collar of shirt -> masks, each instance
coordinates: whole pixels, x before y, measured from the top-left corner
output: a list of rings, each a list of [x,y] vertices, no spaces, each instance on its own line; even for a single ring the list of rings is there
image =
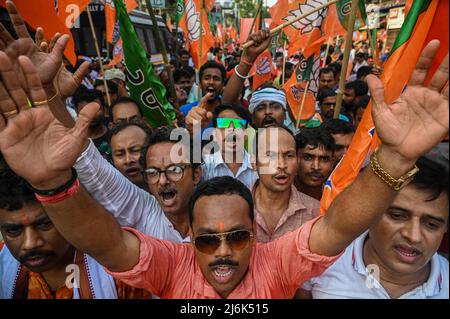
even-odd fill
[[[436,295],[441,291],[442,287],[442,282],[443,278],[440,266],[439,256],[436,252],[431,259],[431,269],[429,277],[427,281],[423,284],[415,288],[401,296],[400,298],[404,298],[410,295],[416,295],[421,292],[427,297],[432,297]],[[370,275],[364,263],[363,258],[363,251],[364,243],[368,235],[368,231],[357,238],[354,242],[352,250],[352,259],[351,257],[353,268],[360,274],[366,276],[366,277]],[[375,277],[374,279],[378,281]]]
[[[291,192],[288,206],[286,210],[282,215],[274,231],[274,233],[286,222],[288,218],[298,213],[299,213],[308,208],[304,204],[299,192],[293,184],[291,187]],[[255,218],[257,223],[270,235],[270,232],[261,213],[257,209],[255,204]],[[259,184],[259,179],[255,184],[252,193],[254,199],[255,197],[255,193],[257,188]]]
[[[243,159],[242,163],[236,175],[236,177],[240,175],[240,174],[248,169],[254,170],[252,166],[248,152],[244,150]],[[221,152],[217,151],[218,152],[215,152],[212,159],[213,159],[214,168],[216,169],[219,166],[225,166],[229,169],[222,156]]]

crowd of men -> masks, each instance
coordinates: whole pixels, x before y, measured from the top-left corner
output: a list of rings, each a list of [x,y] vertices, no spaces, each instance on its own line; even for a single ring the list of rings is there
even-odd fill
[[[128,95],[125,68],[108,69],[102,75],[96,64],[81,60],[72,68],[62,68],[62,55],[68,38],[60,35],[51,49],[36,46],[13,3],[8,0],[7,7],[17,36],[16,40],[0,23],[0,229],[4,242],[0,242],[0,298],[68,299],[76,298],[445,298],[449,296],[448,250],[440,248],[442,242],[448,241],[449,206],[448,191],[448,56],[434,76],[429,87],[423,86],[423,72],[415,72],[395,111],[383,101],[383,85],[378,77],[380,70],[367,62],[367,52],[354,52],[354,68],[351,81],[346,82],[341,116],[334,118],[341,60],[331,61],[320,70],[317,98],[317,114],[297,128],[284,92],[280,87],[283,53],[274,55],[277,73],[272,80],[253,91],[247,77],[255,60],[270,44],[271,37],[267,29],[250,35],[255,44],[244,51],[237,48],[233,53],[221,48],[212,49],[198,73],[193,67],[189,52],[182,50],[172,64],[177,97],[170,96],[167,72],[160,73],[161,82],[166,85],[169,99],[177,105],[177,120],[173,127],[152,127],[147,123],[139,104]],[[356,180],[338,197],[323,215],[320,211],[320,202],[326,181],[347,151],[363,114],[371,99],[373,119],[382,144],[364,167]],[[422,52],[421,70],[428,69],[438,45],[432,41]],[[77,267],[79,276],[68,282],[67,265]],[[286,69],[288,77],[295,64],[295,58]],[[402,181],[400,189],[393,186],[392,181]],[[195,140],[201,140],[201,147],[196,150]]]

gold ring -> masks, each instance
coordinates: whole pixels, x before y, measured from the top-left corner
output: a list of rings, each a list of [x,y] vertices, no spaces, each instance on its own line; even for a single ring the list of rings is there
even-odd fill
[[[14,111],[4,112],[3,111],[3,116],[7,119],[11,118],[18,115],[19,112],[16,110],[12,110]]]
[[[33,106],[39,106],[46,105],[50,102],[48,100],[45,100],[41,101],[33,102]]]

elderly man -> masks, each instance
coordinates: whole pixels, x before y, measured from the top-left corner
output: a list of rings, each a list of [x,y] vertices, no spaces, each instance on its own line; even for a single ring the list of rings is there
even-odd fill
[[[444,90],[448,78],[437,72],[432,79],[433,89],[421,86],[419,72],[415,72],[412,81],[417,84],[408,86],[395,106],[403,114],[401,126],[392,126],[392,120],[397,121],[397,114],[385,104],[382,82],[370,75],[368,81],[374,101],[373,119],[382,144],[371,160],[371,169],[363,172],[334,202],[325,216],[308,222],[298,229],[269,244],[254,244],[253,205],[250,191],[241,183],[229,177],[220,177],[201,184],[192,197],[189,206],[190,221],[193,233],[192,245],[182,245],[158,240],[131,229],[122,229],[112,216],[85,192],[71,168],[87,139],[89,122],[99,107],[94,103],[84,108],[73,129],[63,128],[54,118],[46,105],[36,108],[17,108],[26,104],[26,94],[20,90],[22,98],[14,102],[7,94],[1,94],[0,108],[6,122],[1,123],[0,149],[11,168],[30,183],[50,218],[62,235],[78,249],[87,252],[108,269],[114,277],[134,286],[144,288],[159,296],[167,298],[291,298],[299,285],[312,277],[317,277],[336,260],[347,246],[373,224],[392,202],[398,193],[397,185],[405,187],[418,172],[414,166],[417,159],[448,135],[448,89]],[[26,83],[33,83],[32,100],[41,101],[46,99],[35,68],[27,57],[21,57],[19,65],[26,78]],[[0,70],[3,90],[12,87],[10,82],[17,81],[8,57],[0,51]],[[423,56],[436,52],[437,43],[432,41],[424,50]],[[448,68],[448,59],[444,59],[442,69]],[[52,139],[51,144],[45,141],[49,135]],[[425,67],[431,64],[430,58]]]

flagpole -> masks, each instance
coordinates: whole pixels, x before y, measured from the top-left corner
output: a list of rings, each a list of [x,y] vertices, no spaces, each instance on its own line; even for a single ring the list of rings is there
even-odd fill
[[[169,86],[170,94],[175,102],[174,105],[178,110],[179,105],[177,97],[176,92],[173,76],[169,61],[167,57],[167,52],[165,44],[161,36],[160,30],[158,26],[157,20],[150,0],[146,0],[147,8],[151,18],[154,32],[155,34],[155,38],[157,45],[161,50],[165,67],[166,72],[168,73],[169,81]]]
[[[306,99],[306,97],[309,87],[310,82],[309,80],[306,84],[300,107],[300,109],[298,115],[296,126],[296,128],[299,128],[300,123],[301,119],[301,114],[303,110]]]
[[[110,97],[108,85],[105,77],[105,73],[103,63],[99,46],[92,18],[90,10],[88,5],[86,8],[87,13],[90,26],[92,34],[94,41],[95,48],[99,59],[100,68],[102,76],[106,94],[107,101],[106,101],[109,108],[111,105],[111,99]]]
[[[203,51],[203,40],[202,42],[203,36],[203,13],[205,5],[205,0],[202,0],[200,11],[200,29],[199,48],[198,67],[199,67],[202,61]],[[198,91],[198,95],[199,101],[201,98],[201,79],[199,80]]]
[[[286,52],[287,41],[288,40],[284,39],[283,52],[283,57],[282,74],[282,85],[284,85],[285,81],[285,69],[286,57],[285,50]]]
[[[270,35],[273,35],[279,31],[292,24],[302,19],[311,14],[321,10],[322,9],[333,4],[337,3],[339,0],[332,0],[325,4],[317,7],[303,14],[276,27],[270,30]],[[245,49],[253,45],[254,44],[252,40],[243,44],[243,49]]]
[[[376,57],[376,48],[374,48],[374,43],[372,41],[373,39],[371,34],[371,30],[370,30],[367,25],[367,31],[369,43],[373,59],[374,59],[374,65],[377,66]]]
[[[329,37],[327,43],[326,49],[324,62],[322,66],[324,67],[326,66],[326,62],[329,54],[330,40],[331,42],[332,37]],[[335,25],[334,22],[331,29],[331,34],[333,34]]]
[[[340,110],[341,112],[342,101],[345,84],[350,53],[352,46],[353,33],[356,16],[358,5],[358,0],[352,0],[352,4],[351,11],[349,18],[345,43],[344,57],[343,58],[341,71],[339,84],[339,88],[337,92],[336,104],[334,111],[334,117],[335,119],[339,118]]]

